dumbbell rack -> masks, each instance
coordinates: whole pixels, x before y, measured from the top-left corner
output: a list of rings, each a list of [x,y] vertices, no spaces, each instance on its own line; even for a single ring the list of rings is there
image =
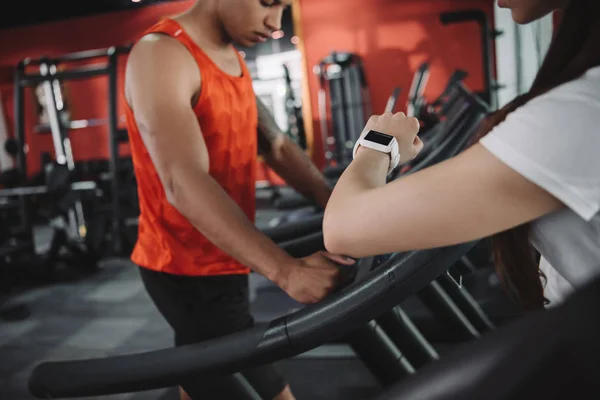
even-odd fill
[[[58,115],[60,108],[55,97],[55,84],[63,81],[87,79],[102,76],[107,77],[108,91],[108,122],[109,160],[109,171],[111,191],[111,205],[110,232],[112,239],[112,253],[120,254],[122,250],[121,234],[122,222],[119,198],[119,143],[127,140],[127,132],[119,129],[117,113],[117,92],[118,56],[129,52],[132,46],[119,46],[106,49],[92,50],[73,53],[58,57],[27,58],[18,63],[14,77],[15,137],[20,144],[17,156],[17,163],[23,180],[27,179],[25,120],[25,90],[42,84],[44,89],[57,164],[66,164],[70,172],[74,170],[74,162],[70,147],[67,130],[88,126],[87,120],[75,125],[62,123]],[[29,210],[29,198],[25,195],[20,195],[20,212],[24,229],[28,232],[32,232],[32,222]],[[76,204],[75,215],[70,216],[78,226],[78,234],[85,235],[85,221],[80,206]],[[58,65],[63,66],[67,63],[98,61],[102,62],[58,71]],[[39,73],[30,73],[32,67],[38,67]]]

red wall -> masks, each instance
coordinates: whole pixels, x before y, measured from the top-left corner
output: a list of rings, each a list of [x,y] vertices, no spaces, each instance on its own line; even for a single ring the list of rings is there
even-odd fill
[[[408,91],[415,71],[422,62],[429,60],[431,65],[429,82],[425,94],[428,99],[440,94],[454,70],[460,68],[470,73],[465,83],[476,91],[483,90],[483,70],[481,56],[480,32],[476,23],[468,23],[446,26],[438,22],[439,12],[468,8],[478,8],[485,11],[493,24],[493,0],[300,0],[303,44],[307,63],[312,109],[314,140],[316,161],[322,162],[323,156],[319,134],[317,101],[318,85],[317,77],[312,73],[312,68],[333,50],[353,52],[362,56],[371,96],[373,113],[381,113],[394,87],[398,85],[402,88],[398,106],[405,107]]]

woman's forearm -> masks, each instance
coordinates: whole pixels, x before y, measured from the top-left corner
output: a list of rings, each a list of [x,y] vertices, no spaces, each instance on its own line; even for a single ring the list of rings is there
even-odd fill
[[[390,161],[390,155],[364,147],[360,147],[357,152],[355,160],[349,165],[335,186],[332,197],[336,197],[342,200],[352,201],[352,198],[348,198],[347,195],[354,196],[359,195],[364,192],[385,185],[387,173]]]

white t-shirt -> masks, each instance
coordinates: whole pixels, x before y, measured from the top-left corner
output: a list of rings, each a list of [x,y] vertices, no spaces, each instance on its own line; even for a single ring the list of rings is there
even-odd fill
[[[600,66],[589,70],[580,78],[562,85],[545,94],[534,99],[511,114],[480,141],[483,146],[506,164],[553,195],[565,204],[565,208],[532,222],[532,243],[542,255],[540,268],[546,276],[545,296],[551,301],[551,306],[561,302],[571,292],[600,274]]]

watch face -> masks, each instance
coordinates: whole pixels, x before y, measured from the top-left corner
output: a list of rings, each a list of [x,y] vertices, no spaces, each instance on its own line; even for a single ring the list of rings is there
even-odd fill
[[[392,136],[375,131],[371,130],[364,138],[364,140],[371,141],[375,143],[377,143],[384,146],[388,146],[392,141],[393,140],[393,136]]]

